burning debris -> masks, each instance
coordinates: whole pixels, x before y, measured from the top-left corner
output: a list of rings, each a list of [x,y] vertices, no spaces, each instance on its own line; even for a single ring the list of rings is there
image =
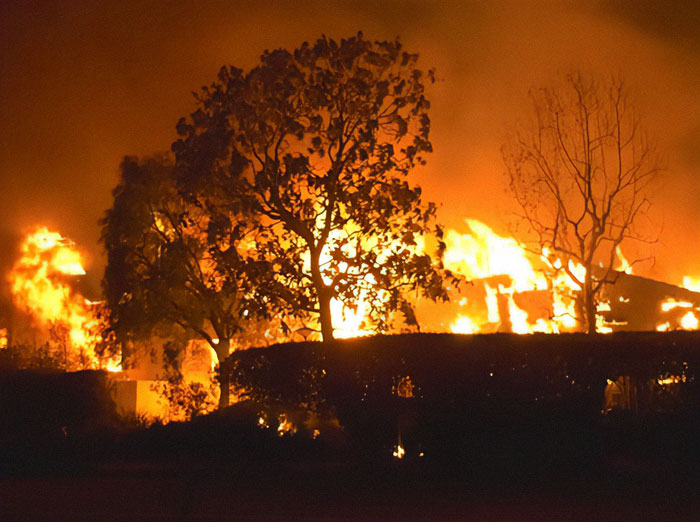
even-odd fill
[[[568,271],[562,270],[562,261],[545,252],[538,256],[512,238],[500,237],[486,225],[470,218],[467,222],[470,231],[464,235],[450,229],[446,234],[445,266],[471,282],[457,297],[456,316],[449,325],[450,332],[467,334],[505,332],[522,334],[539,332],[548,333],[571,332],[581,330],[581,313],[576,299],[580,291],[569,272],[582,281],[585,271],[582,266],[570,265]],[[632,274],[631,266],[618,247],[617,252],[618,266],[609,284],[604,285],[597,311],[598,333],[608,333],[613,331],[694,330],[700,326],[700,293],[688,288],[697,288],[695,279],[688,277],[684,278],[683,287],[656,281]]]
[[[689,289],[645,278],[640,276],[618,272],[614,284],[608,285],[605,290],[603,306],[599,306],[599,314],[607,325],[614,330],[639,331],[647,331],[694,330],[698,329],[698,321],[700,306],[700,293]]]

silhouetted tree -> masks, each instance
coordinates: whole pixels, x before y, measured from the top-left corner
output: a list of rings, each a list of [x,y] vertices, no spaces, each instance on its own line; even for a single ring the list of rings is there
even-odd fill
[[[535,235],[538,251],[563,261],[552,266],[564,270],[579,288],[585,328],[590,334],[596,331],[597,298],[604,284],[613,282],[613,266],[619,244],[628,239],[644,240],[635,227],[649,209],[649,184],[659,170],[659,163],[653,147],[640,125],[640,117],[634,112],[621,80],[599,81],[576,74],[568,76],[557,86],[531,91],[534,119],[528,125],[517,128],[503,149],[503,155],[510,180],[510,186],[522,210],[524,221]],[[572,263],[580,264],[585,270],[585,275],[576,272]]]
[[[121,180],[113,192],[115,202],[102,221],[102,242],[108,255],[103,285],[109,312],[109,322],[118,340],[124,342],[134,338],[150,336],[156,327],[177,325],[190,334],[206,340],[222,362],[229,354],[232,337],[242,329],[247,317],[260,317],[266,313],[255,293],[248,285],[248,280],[242,267],[240,276],[233,277],[230,263],[226,272],[220,271],[215,258],[219,248],[229,248],[231,244],[221,245],[212,239],[212,223],[204,212],[182,199],[175,188],[172,161],[165,157],[155,157],[142,160],[126,157],[121,165]],[[222,372],[219,378],[221,386],[220,408],[229,404],[228,375]],[[233,240],[230,233],[226,240]]]
[[[331,299],[339,299],[348,309],[355,309],[360,299],[370,305],[369,315],[376,329],[385,329],[390,312],[402,310],[409,323],[416,322],[405,293],[416,290],[434,299],[446,297],[435,262],[416,245],[417,238],[432,230],[436,205],[422,203],[420,189],[407,183],[408,172],[431,151],[429,103],[424,94],[424,82],[434,82],[433,71],[424,72],[416,67],[417,55],[403,52],[399,41],[370,43],[360,34],[338,42],[325,36],[292,52],[281,50],[263,53],[260,64],[248,73],[234,67],[223,67],[214,83],[197,94],[198,110],[178,123],[179,140],[173,144],[182,190],[220,226],[221,236],[235,230],[236,215],[244,210],[258,217],[253,233],[248,236],[257,260],[269,263],[269,272],[261,275],[269,301],[283,300],[288,312],[300,318],[318,320],[324,341],[333,338]]]

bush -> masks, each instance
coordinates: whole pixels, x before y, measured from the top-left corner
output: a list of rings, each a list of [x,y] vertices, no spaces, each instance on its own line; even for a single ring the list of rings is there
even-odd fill
[[[336,416],[358,454],[389,456],[400,435],[409,457],[423,453],[443,462],[478,463],[480,459],[497,455],[510,465],[519,458],[526,460],[537,454],[555,459],[563,454],[584,460],[601,450],[600,440],[616,421],[606,421],[602,413],[606,383],[624,374],[636,383],[640,420],[660,415],[649,384],[667,375],[682,375],[671,409],[686,418],[686,425],[697,424],[700,395],[696,381],[700,362],[700,332],[677,332],[673,333],[624,333],[592,336],[577,334],[520,336],[505,334],[466,336],[442,334],[411,334],[335,341],[331,343],[295,343],[233,353],[226,362],[234,384],[244,395],[270,408],[308,409],[325,418]],[[412,386],[412,398],[397,393],[397,383],[408,378]]]

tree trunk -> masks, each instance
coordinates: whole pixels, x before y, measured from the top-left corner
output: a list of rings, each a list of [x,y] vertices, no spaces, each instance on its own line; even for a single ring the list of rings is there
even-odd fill
[[[219,366],[220,370],[218,379],[220,386],[220,395],[218,409],[220,410],[225,408],[229,405],[230,397],[230,389],[229,391],[230,377],[228,371],[221,371],[221,366],[225,359],[228,357],[230,348],[230,339],[219,339],[219,342],[216,346],[216,351],[219,361]]]
[[[332,324],[331,307],[330,308],[331,297],[329,289],[323,288],[319,293],[319,317],[321,325],[322,339],[324,341],[329,341],[334,339],[334,329]]]
[[[596,333],[596,313],[597,311],[594,297],[592,289],[593,287],[593,283],[591,271],[592,265],[587,268],[584,284],[583,294],[584,300],[584,309],[586,321],[587,331],[588,334],[592,334]]]
[[[321,327],[322,339],[324,342],[333,340],[334,337],[333,332],[331,309],[330,305],[332,297],[332,289],[325,285],[320,268],[320,250],[311,252],[311,270],[312,280],[318,297],[319,315],[319,319]]]

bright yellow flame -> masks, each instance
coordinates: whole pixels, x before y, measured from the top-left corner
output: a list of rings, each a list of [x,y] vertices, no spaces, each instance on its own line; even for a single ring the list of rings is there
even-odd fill
[[[466,219],[469,233],[461,234],[454,230],[446,230],[444,263],[446,268],[472,281],[481,280],[485,294],[484,301],[487,317],[485,321],[461,310],[449,326],[453,333],[473,333],[479,331],[492,331],[499,325],[506,325],[515,333],[549,332],[556,333],[562,330],[570,330],[578,327],[574,294],[579,290],[579,286],[562,268],[564,263],[545,248],[539,257],[527,251],[525,247],[512,238],[499,237],[486,225],[474,219]],[[551,300],[550,317],[536,316],[531,316],[515,302],[514,295],[522,292],[547,292]],[[580,281],[584,280],[586,272],[582,265],[569,261],[568,270]],[[555,274],[548,279],[544,272],[547,267],[555,268]],[[535,260],[542,266],[537,271],[533,264]],[[467,304],[464,299],[458,303],[461,308]],[[489,279],[498,277],[498,282]],[[501,317],[507,313],[509,317]]]
[[[686,330],[697,330],[700,322],[696,316],[692,311],[688,311],[681,319],[680,323],[682,328]]]
[[[686,378],[685,375],[681,376],[674,375],[664,378],[658,378],[657,380],[658,384],[663,386],[668,385],[677,384],[681,382],[686,382]]]
[[[452,322],[450,326],[450,330],[452,333],[463,334],[474,334],[479,332],[479,328],[473,320],[469,317],[465,315],[458,315],[456,319]]]
[[[486,225],[474,219],[465,219],[471,233],[461,234],[451,229],[446,232],[445,237],[446,249],[444,257],[445,268],[464,275],[467,279],[481,279],[496,275],[509,275],[514,282],[514,290],[519,292],[529,290],[547,288],[547,281],[543,274],[536,273],[529,260],[523,247],[514,238],[504,238],[497,235]]]
[[[661,303],[661,309],[663,312],[667,312],[676,308],[693,308],[694,304],[690,302],[684,301],[679,301],[670,297],[666,299]]]
[[[394,457],[398,459],[402,459],[405,455],[405,451],[400,442],[395,448],[393,452],[393,457]]]
[[[336,299],[331,299],[331,312],[334,322],[334,336],[340,339],[366,336],[374,334],[371,330],[366,327],[366,317],[369,311],[369,307],[367,303],[363,301],[359,301],[356,311],[344,306],[342,302]]]
[[[489,285],[485,284],[486,297],[485,300],[487,308],[488,314],[488,321],[491,323],[499,323],[501,319],[500,318],[500,313],[498,307],[498,299],[497,290]]]
[[[516,305],[513,299],[513,290],[504,288],[503,286],[499,285],[499,292],[506,295],[508,300],[508,308],[510,319],[512,333],[525,334],[533,331],[527,320],[528,314]]]
[[[1,330],[0,328],[0,349],[3,349],[7,348],[8,344],[8,331],[6,328],[2,328]]]
[[[685,288],[695,292],[700,292],[700,278],[693,277],[689,276],[684,276],[682,286]]]
[[[623,272],[629,274],[633,274],[632,266],[624,256],[621,249],[619,245],[616,248],[616,253],[618,261],[619,261],[620,265],[617,269],[618,271]]]
[[[114,361],[100,361],[95,352],[95,345],[102,340],[97,332],[98,320],[93,310],[93,304],[72,290],[67,281],[72,277],[85,274],[80,253],[75,248],[72,242],[62,237],[59,233],[50,231],[46,227],[42,227],[26,237],[21,247],[21,255],[13,267],[9,275],[11,292],[17,306],[27,311],[39,326],[46,329],[55,328],[60,342],[65,344],[66,364],[69,369],[106,367],[105,369],[119,371],[118,367]]]
[[[670,323],[668,322],[664,322],[666,323],[659,324],[656,328],[656,330],[661,332],[665,332],[670,330]]]

